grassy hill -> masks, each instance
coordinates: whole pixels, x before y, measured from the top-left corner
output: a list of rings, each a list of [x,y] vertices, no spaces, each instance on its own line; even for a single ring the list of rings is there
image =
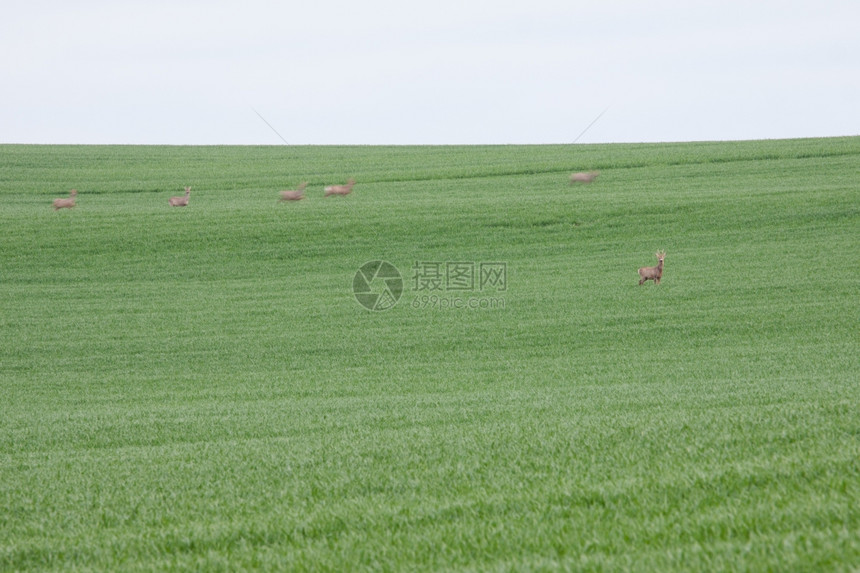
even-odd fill
[[[860,305],[858,301],[860,137],[808,140],[678,144],[451,147],[258,147],[0,146],[0,570],[302,569],[465,570],[849,570],[860,562]],[[402,276],[402,294],[393,309],[371,312],[358,303],[352,289],[360,266],[387,260]],[[637,267],[656,264],[657,249],[667,250],[662,284],[638,286]],[[309,181],[306,200],[279,204],[277,191]],[[351,196],[323,198],[323,185],[357,179]],[[569,186],[568,174],[591,168],[602,173],[592,185]],[[78,188],[77,208],[53,212],[50,201]],[[186,184],[193,187],[188,208],[167,206]]]

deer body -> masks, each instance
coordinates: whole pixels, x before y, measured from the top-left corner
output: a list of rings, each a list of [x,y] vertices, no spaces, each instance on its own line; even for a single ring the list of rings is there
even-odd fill
[[[350,193],[355,183],[354,179],[350,179],[345,185],[337,185],[325,187],[325,196],[336,195],[346,195]]]
[[[188,205],[191,189],[190,187],[185,187],[185,195],[181,197],[171,197],[169,200],[169,205],[177,207],[186,206]]]
[[[71,209],[71,208],[75,207],[75,198],[77,194],[77,190],[72,189],[69,194],[69,198],[58,198],[53,201],[53,209],[56,211],[60,209],[65,208]]]
[[[651,267],[643,267],[637,270],[640,277],[639,285],[641,285],[648,280],[653,280],[655,284],[659,284],[662,276],[665,253],[664,251],[658,251],[655,255],[658,259],[658,265]]]
[[[297,188],[296,190],[285,190],[280,192],[280,201],[291,201],[300,200],[305,198],[304,194],[304,190],[308,184],[306,182],[302,182]]]
[[[579,183],[590,183],[594,181],[599,175],[599,173],[594,171],[589,172],[583,172],[575,173],[571,174],[570,179],[570,184]]]

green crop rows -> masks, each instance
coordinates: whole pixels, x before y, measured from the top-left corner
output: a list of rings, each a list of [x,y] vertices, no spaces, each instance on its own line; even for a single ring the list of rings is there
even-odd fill
[[[860,566],[860,192],[860,138],[729,143],[464,147],[244,147],[0,146],[0,570],[439,570],[502,571],[547,570],[852,570]],[[386,260],[402,274],[402,296],[388,311],[367,311],[353,296],[354,276],[363,263]],[[638,286],[637,268],[656,264],[656,250],[667,251],[662,284]],[[279,204],[277,192],[309,182],[304,201]],[[602,173],[591,185],[568,185],[570,172],[593,169]],[[351,195],[323,198],[323,186],[357,180]],[[446,282],[449,264],[474,271],[475,282]],[[51,200],[78,189],[76,208],[52,211]],[[504,282],[482,280],[481,265],[503,265]],[[167,206],[188,184],[193,188],[188,208]]]

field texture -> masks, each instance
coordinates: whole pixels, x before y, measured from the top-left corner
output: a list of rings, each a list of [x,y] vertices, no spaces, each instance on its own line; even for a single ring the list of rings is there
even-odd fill
[[[595,570],[690,570],[857,571],[860,563],[860,138],[732,143],[465,147],[142,147],[0,146],[0,570]],[[637,267],[656,264],[656,250],[667,251],[662,284],[638,286]],[[358,275],[365,262],[390,262],[403,279]],[[306,200],[278,204],[278,191],[309,181]],[[569,186],[569,173],[592,168],[602,173],[592,185]],[[323,198],[323,186],[357,179],[350,196]],[[78,188],[77,208],[54,212],[50,202]],[[367,310],[353,294],[366,283],[370,297],[388,310]],[[188,208],[167,206],[186,184],[193,187]]]

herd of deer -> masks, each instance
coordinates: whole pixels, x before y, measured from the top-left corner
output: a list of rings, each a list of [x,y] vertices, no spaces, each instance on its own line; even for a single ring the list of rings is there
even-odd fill
[[[305,198],[304,191],[307,186],[307,182],[303,182],[294,190],[285,190],[280,192],[280,201],[291,201],[300,200]],[[76,206],[75,200],[78,193],[76,189],[72,189],[69,194],[69,198],[58,198],[53,200],[53,209],[56,211],[60,209],[70,209]],[[345,185],[334,185],[325,187],[325,196],[336,195],[346,195],[350,193],[355,183],[354,179],[350,179]],[[185,187],[185,192],[184,196],[178,196],[170,197],[168,201],[169,205],[175,207],[183,207],[188,206],[191,191],[191,187]]]
[[[655,255],[658,260],[658,266],[638,268],[638,273],[640,277],[639,286],[650,280],[659,285],[662,277],[665,251],[658,251]],[[308,182],[302,182],[296,189],[280,191],[280,201],[297,201],[305,198],[305,191]],[[354,179],[350,179],[345,185],[333,185],[324,187],[324,196],[339,195],[343,196],[349,194],[355,184]],[[574,173],[570,175],[570,184],[581,183],[585,184],[592,183],[600,173],[592,171]],[[72,188],[68,198],[58,198],[53,200],[53,210],[75,207],[75,199],[78,191]],[[175,207],[183,207],[188,205],[191,191],[191,187],[186,187],[184,196],[169,197],[169,205]]]
[[[291,201],[300,200],[305,198],[304,191],[307,186],[307,182],[303,182],[294,190],[285,190],[280,192],[280,201]],[[345,185],[335,185],[324,187],[324,196],[327,197],[331,195],[346,195],[350,193],[355,183],[354,179],[350,179]]]

